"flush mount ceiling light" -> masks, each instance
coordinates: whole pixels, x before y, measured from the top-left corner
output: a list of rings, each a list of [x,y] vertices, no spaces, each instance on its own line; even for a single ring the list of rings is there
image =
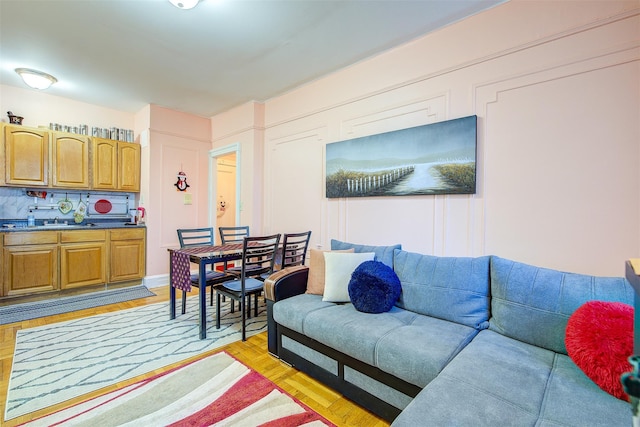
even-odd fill
[[[39,71],[31,69],[23,68],[18,68],[14,70],[23,80],[29,87],[42,90],[49,88],[53,84],[57,82],[56,78],[46,73]]]
[[[181,9],[191,9],[195,7],[198,4],[199,0],[169,0],[171,4]]]

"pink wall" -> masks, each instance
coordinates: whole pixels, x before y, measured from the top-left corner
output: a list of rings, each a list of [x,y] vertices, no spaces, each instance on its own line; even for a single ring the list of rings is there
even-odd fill
[[[514,0],[264,103],[264,195],[263,232],[313,230],[312,245],[327,247],[331,238],[374,244],[402,243],[406,250],[438,255],[474,256],[492,254],[558,269],[598,275],[623,275],[623,261],[640,254],[640,177],[637,166],[640,155],[640,64],[640,5],[638,1],[548,2]],[[478,118],[478,191],[476,195],[395,197],[329,200],[324,197],[324,150],[326,143],[475,114]],[[255,117],[251,108],[240,108],[213,118],[215,146],[229,140],[229,135],[242,134]],[[217,124],[225,129],[216,137]]]
[[[168,273],[168,249],[178,247],[177,228],[209,227],[208,185],[208,152],[211,148],[210,120],[152,105],[150,109],[150,128],[140,130],[143,135],[148,135],[148,142],[142,141],[143,168],[148,170],[143,181],[142,201],[148,211],[147,258],[147,276],[161,276]],[[186,191],[179,191],[175,185],[179,171],[186,173],[189,186]],[[191,197],[191,204],[187,204],[184,197]]]
[[[238,166],[237,171],[241,176],[240,198],[237,202],[240,209],[240,216],[238,225],[248,225],[252,234],[262,234],[264,230],[263,221],[263,210],[264,132],[264,104],[251,102],[222,114],[213,117],[211,121],[212,137],[214,149],[220,149],[231,146],[238,146],[240,151],[237,161]]]

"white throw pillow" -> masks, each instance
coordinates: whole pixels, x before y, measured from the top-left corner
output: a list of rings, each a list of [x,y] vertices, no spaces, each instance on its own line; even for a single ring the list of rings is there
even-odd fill
[[[324,253],[329,251],[314,249],[310,249],[308,258],[309,260],[309,269],[306,293],[318,295],[324,295],[325,279],[325,264]],[[355,249],[351,248],[346,250],[340,250],[334,252],[353,253]]]
[[[354,253],[324,252],[325,264],[325,287],[322,300],[330,302],[350,302],[350,298],[348,292],[348,285],[353,271],[363,262],[373,260],[376,254],[372,252],[362,253]]]

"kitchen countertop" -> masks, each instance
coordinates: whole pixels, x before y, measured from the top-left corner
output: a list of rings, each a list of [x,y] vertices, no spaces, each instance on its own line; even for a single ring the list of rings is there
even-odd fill
[[[60,231],[77,230],[100,229],[129,228],[145,228],[145,224],[133,224],[121,221],[102,221],[90,222],[79,224],[71,223],[66,226],[59,224],[57,225],[53,224],[45,225],[41,222],[34,227],[26,227],[24,221],[20,221],[17,223],[8,220],[5,222],[0,222],[2,225],[0,232],[15,232],[48,231]],[[6,224],[14,224],[13,228],[6,227]]]

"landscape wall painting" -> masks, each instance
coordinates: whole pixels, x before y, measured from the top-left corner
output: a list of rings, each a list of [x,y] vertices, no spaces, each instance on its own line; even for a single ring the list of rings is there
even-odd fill
[[[476,141],[477,115],[359,138],[327,144],[326,149],[326,198],[450,194],[474,194],[476,190]]]

